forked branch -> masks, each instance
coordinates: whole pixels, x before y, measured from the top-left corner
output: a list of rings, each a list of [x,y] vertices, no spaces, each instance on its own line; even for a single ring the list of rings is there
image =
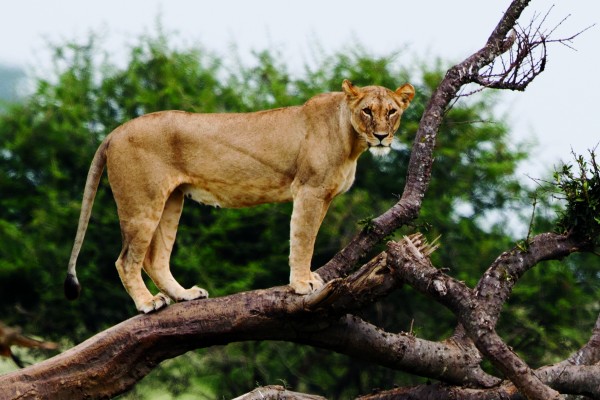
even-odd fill
[[[535,374],[524,361],[511,350],[496,332],[484,302],[478,301],[475,292],[462,283],[447,275],[433,266],[428,258],[418,252],[408,251],[413,246],[390,243],[388,247],[388,255],[391,259],[390,263],[395,266],[400,277],[416,289],[433,297],[438,301],[453,311],[462,325],[479,350],[504,374],[508,377],[527,398],[543,400],[558,399],[560,394],[541,382]],[[421,236],[404,237],[403,242],[417,244],[424,240]]]
[[[591,27],[586,28],[568,37],[558,38],[553,37],[557,29],[566,21],[568,17],[560,21],[557,25],[550,29],[545,28],[552,8],[544,15],[536,14],[527,25],[516,24],[508,36],[503,45],[505,52],[483,68],[472,75],[472,82],[487,88],[504,89],[524,91],[533,80],[544,71],[547,59],[547,46],[552,43],[557,43],[572,48],[573,40]]]

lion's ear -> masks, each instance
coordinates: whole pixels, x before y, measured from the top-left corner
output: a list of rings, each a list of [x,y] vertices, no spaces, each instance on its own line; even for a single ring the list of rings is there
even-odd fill
[[[411,84],[407,83],[402,86],[397,89],[396,89],[395,93],[400,97],[405,105],[405,107],[407,107],[414,97],[415,93],[415,89],[414,88]]]
[[[352,99],[358,97],[360,94],[360,88],[357,88],[359,87],[353,85],[348,79],[345,79],[342,84],[342,88],[345,93],[347,97]]]

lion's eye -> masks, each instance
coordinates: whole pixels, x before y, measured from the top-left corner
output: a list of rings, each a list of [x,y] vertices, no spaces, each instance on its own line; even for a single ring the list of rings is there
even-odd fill
[[[388,112],[388,117],[391,117],[397,113],[397,109],[392,108],[392,110],[391,108]]]
[[[372,112],[370,108],[366,107],[367,108],[363,108],[362,111],[365,115],[370,117],[372,116]]]

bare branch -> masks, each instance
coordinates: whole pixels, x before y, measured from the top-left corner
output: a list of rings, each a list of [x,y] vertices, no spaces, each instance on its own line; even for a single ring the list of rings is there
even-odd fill
[[[452,386],[441,384],[422,385],[410,387],[404,387],[380,392],[365,396],[361,396],[356,400],[418,400],[422,399],[453,400],[457,399],[466,400],[522,400],[523,396],[511,382],[504,382],[500,385],[486,389]],[[569,366],[559,369],[553,366],[537,370],[536,373],[544,382],[563,393],[568,394],[588,396],[595,399],[600,397],[600,366],[579,367]]]
[[[577,352],[570,357],[561,364],[567,363],[570,365],[591,365],[596,364],[600,362],[600,315],[599,315],[595,324],[592,335],[588,343],[584,346]]]
[[[478,367],[481,358],[476,351],[466,351],[452,342],[437,343],[402,334],[391,334],[353,316],[338,317],[351,307],[350,299],[356,298],[347,290],[354,290],[376,299],[382,292],[368,289],[374,282],[395,281],[386,264],[387,256],[380,255],[339,285],[332,296],[316,296],[307,302],[307,297],[292,294],[287,287],[241,293],[221,298],[198,300],[176,304],[156,313],[137,316],[101,333],[70,350],[43,362],[20,371],[0,377],[0,400],[17,398],[34,398],[50,391],[57,398],[110,397],[128,390],[161,361],[194,349],[247,340],[284,340],[317,346],[390,367],[456,383],[468,383],[488,387],[499,382],[496,378],[489,376]],[[421,246],[422,251],[431,251],[431,247]],[[388,286],[381,284],[390,291],[395,284]],[[368,300],[363,300],[356,305],[365,304]],[[80,369],[84,362],[86,369]]]
[[[527,243],[520,244],[511,250],[502,254],[497,258],[483,275],[475,289],[476,297],[479,301],[484,302],[492,325],[495,326],[503,305],[508,299],[515,285],[525,272],[544,260],[561,259],[586,247],[587,244],[568,236],[551,233],[545,233],[536,236]]]
[[[534,15],[529,24],[524,26],[517,24],[505,41],[504,46],[505,53],[495,59],[483,69],[473,74],[472,81],[486,88],[504,89],[524,91],[533,80],[544,71],[547,59],[547,44],[558,43],[573,49],[571,45],[574,39],[595,25],[588,27],[568,37],[555,39],[552,35],[568,18],[567,16],[547,32],[544,27],[553,7],[551,7],[538,23],[539,15]]]
[[[430,385],[422,385],[410,387],[403,387],[371,394],[357,398],[357,400],[419,400],[424,399],[447,400],[454,400],[458,399],[465,400],[496,400],[500,399],[507,400],[521,400],[522,398],[512,383],[489,389],[475,389],[471,388],[450,386],[442,384],[432,384]]]
[[[82,392],[99,397],[115,395],[128,389],[162,360],[176,356],[192,349],[245,340],[286,340],[324,348],[396,369],[458,385],[469,384],[476,387],[493,388],[500,380],[487,374],[479,366],[482,357],[477,349],[451,340],[436,342],[419,339],[407,334],[391,334],[352,315],[338,316],[352,309],[353,301],[360,307],[398,287],[403,276],[414,276],[406,282],[448,300],[459,310],[463,301],[469,307],[477,304],[474,291],[432,267],[428,257],[436,247],[417,234],[390,248],[403,254],[403,259],[395,254],[380,254],[353,275],[330,284],[319,294],[307,297],[294,295],[285,287],[237,294],[221,298],[192,301],[173,305],[155,314],[137,316],[100,334],[63,354],[19,372],[0,377],[0,399],[13,399],[16,393],[28,393],[22,398],[35,398],[41,389],[50,390],[58,397],[81,398]],[[487,349],[489,339],[475,340],[479,349]],[[558,380],[558,374],[547,372],[548,380]],[[480,311],[476,306],[472,312],[476,318]],[[86,368],[83,372],[79,366],[85,361]],[[464,312],[460,318],[470,318]],[[488,349],[484,354],[494,353]]]
[[[16,365],[22,368],[25,366],[20,359],[13,353],[11,347],[15,346],[27,348],[38,348],[46,350],[53,350],[58,348],[57,344],[52,342],[42,341],[25,336],[22,332],[20,328],[9,327],[0,322],[0,356],[9,357],[14,361]]]
[[[402,243],[388,243],[388,264],[396,266],[395,270],[405,281],[418,290],[430,295],[453,311],[478,349],[504,374],[508,377],[527,398],[543,400],[558,399],[560,394],[543,383],[539,379],[524,361],[518,356],[506,345],[495,331],[492,321],[486,311],[485,304],[477,299],[473,291],[460,282],[437,270],[425,256],[418,257],[411,251],[406,251],[412,247],[407,242],[414,243],[421,238],[405,238]]]
[[[234,400],[266,400],[270,399],[277,400],[326,400],[325,398],[320,396],[300,393],[291,391],[282,386],[266,386],[264,387],[260,387],[255,389],[251,392],[233,399]]]

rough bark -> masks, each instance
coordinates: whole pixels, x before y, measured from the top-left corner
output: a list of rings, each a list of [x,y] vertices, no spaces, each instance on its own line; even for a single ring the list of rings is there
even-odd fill
[[[519,390],[531,398],[556,397],[543,383],[532,378],[529,368],[509,350],[490,328],[490,318],[469,322],[468,309],[477,310],[474,291],[430,265],[428,254],[432,250],[418,234],[397,243],[390,243],[388,254],[381,254],[349,277],[331,282],[319,293],[306,297],[294,295],[285,287],[242,293],[220,298],[201,300],[176,304],[154,314],[137,316],[99,334],[70,350],[49,360],[17,372],[0,377],[0,399],[31,398],[75,399],[80,398],[108,398],[128,390],[161,361],[194,349],[244,340],[284,340],[318,346],[390,367],[433,378],[455,385],[449,393],[461,393],[464,384],[479,387],[479,391],[471,392],[472,398],[487,398],[485,393],[516,392],[507,384],[498,389],[499,379],[488,375],[479,368],[481,354],[452,340],[437,342],[425,341],[406,334],[390,334],[346,312],[352,311],[357,292],[361,296],[358,307],[377,299],[405,282],[432,296],[457,313],[479,350],[500,366]],[[594,384],[598,387],[597,366],[587,367],[580,370],[568,364],[542,370],[536,375],[544,377],[543,381],[568,393],[595,393]],[[516,357],[510,362],[523,363],[525,367],[504,366],[503,357]],[[591,342],[597,341],[596,330]]]
[[[288,390],[282,386],[267,386],[261,387],[255,389],[251,392],[236,398],[232,400],[325,400],[325,398],[320,396],[300,393]]]
[[[391,334],[346,313],[356,293],[372,293],[371,299],[378,298],[379,292],[370,290],[383,280],[394,281],[391,271],[385,265],[385,257],[379,256],[354,274],[325,287],[320,295],[306,297],[293,294],[285,287],[241,293],[221,298],[192,301],[173,305],[154,314],[136,316],[51,359],[17,372],[0,377],[0,399],[31,398],[75,399],[80,398],[108,398],[127,390],[164,359],[171,358],[193,349],[245,340],[286,340],[326,348],[369,361],[457,383],[468,381],[477,384],[493,384],[495,378],[487,377],[478,367],[479,358],[477,353],[467,354],[451,343],[436,343],[401,334]]]

